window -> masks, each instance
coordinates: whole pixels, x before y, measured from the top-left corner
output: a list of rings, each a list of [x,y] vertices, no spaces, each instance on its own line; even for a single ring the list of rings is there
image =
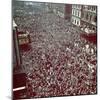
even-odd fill
[[[77,15],[77,11],[75,11],[75,17]]]
[[[94,6],[93,5],[91,10],[94,11],[96,10],[96,7]]]
[[[77,4],[76,7],[77,9]]]
[[[80,18],[79,14],[79,10],[78,13],[78,15]]]
[[[72,17],[72,22],[74,22],[74,19]]]
[[[88,11],[90,8],[90,6],[88,6]]]
[[[72,5],[72,8],[74,8],[74,5]]]
[[[92,19],[92,15],[90,15],[90,20],[89,18],[90,22]]]
[[[88,14],[87,12],[86,19],[87,21],[88,19]]]
[[[75,19],[75,23],[76,25],[76,21]]]
[[[77,21],[77,25],[79,25],[79,21]]]
[[[85,9],[85,6],[83,6],[83,9]]]
[[[93,11],[97,10],[96,9],[95,5],[93,8]]]
[[[81,17],[82,16],[83,19],[85,17],[85,15],[82,11]]]
[[[88,6],[88,10],[91,10],[91,6]]]
[[[75,9],[77,5],[74,5],[74,7]]]
[[[76,25],[76,21],[75,19],[75,23]]]
[[[80,10],[80,5],[78,7]]]
[[[72,13],[73,13],[74,16],[74,9]]]
[[[97,16],[94,17],[94,22],[97,22]]]

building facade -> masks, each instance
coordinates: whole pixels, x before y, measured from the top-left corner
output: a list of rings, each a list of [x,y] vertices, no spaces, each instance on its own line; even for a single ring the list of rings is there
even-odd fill
[[[45,10],[46,11],[51,12],[62,18],[64,18],[69,21],[71,21],[72,9],[72,5],[70,4],[58,4],[54,3],[56,4],[52,3],[45,3],[45,7],[46,5]]]
[[[77,4],[73,5],[72,6],[72,16],[71,21],[74,25],[79,26],[81,25],[81,15],[82,11],[81,13],[82,7],[81,5],[75,5]]]
[[[72,4],[65,4],[65,19],[69,21],[71,21],[72,11]]]
[[[97,29],[97,7],[96,6],[82,5],[78,5],[74,4],[76,5],[72,5],[72,15],[71,22],[75,25],[81,28],[81,30],[87,33],[96,33]]]
[[[97,29],[97,7],[95,6],[91,6],[85,5],[87,6],[82,6],[82,12],[81,25],[81,29],[85,31],[87,33],[95,33]]]
[[[50,7],[53,13],[54,13],[60,17],[64,18],[65,14],[65,4],[50,4]]]

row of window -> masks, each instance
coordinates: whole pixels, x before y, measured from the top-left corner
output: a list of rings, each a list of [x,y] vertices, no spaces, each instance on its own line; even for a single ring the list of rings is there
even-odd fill
[[[96,11],[96,6],[88,6],[88,10]]]
[[[81,5],[77,5],[73,4],[72,7],[72,8],[81,9]]]
[[[97,16],[95,14],[94,16],[88,13],[84,13],[83,16],[84,19],[91,22],[91,21],[96,22],[97,22]]]
[[[72,15],[74,15],[80,17],[81,17],[81,11],[73,9],[72,10]]]
[[[96,11],[97,9],[97,7],[95,6],[84,6],[83,9],[91,11]]]
[[[74,23],[74,24],[79,26],[80,24],[79,20],[77,20],[73,18],[72,19],[72,23]]]

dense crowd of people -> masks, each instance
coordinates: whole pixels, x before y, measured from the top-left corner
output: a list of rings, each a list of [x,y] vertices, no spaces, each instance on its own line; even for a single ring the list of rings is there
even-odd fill
[[[28,16],[28,15],[15,16],[15,20],[18,26],[18,30],[21,31],[26,31],[26,30],[30,33],[31,41],[30,47],[31,46],[32,47],[29,51],[25,52],[21,52],[22,60],[22,64],[23,68],[27,74],[27,95],[31,98],[57,96],[72,95],[91,94],[95,94],[97,90],[96,86],[97,86],[96,80],[97,60],[97,46],[89,42],[80,36],[82,33],[79,29],[75,27],[69,22],[63,18],[61,18],[58,16],[52,13],[39,13],[41,14],[36,14]]]

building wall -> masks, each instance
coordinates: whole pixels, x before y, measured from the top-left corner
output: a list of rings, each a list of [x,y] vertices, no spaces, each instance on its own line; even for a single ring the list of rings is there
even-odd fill
[[[72,11],[72,5],[70,4],[65,4],[65,19],[69,21],[71,21]]]
[[[72,10],[72,5],[70,4],[66,4],[56,3],[58,4],[54,3],[45,3],[44,6],[47,6],[45,8],[47,12],[51,12],[59,16],[60,17],[64,18],[70,21],[71,19],[72,12],[71,14]]]
[[[79,18],[77,17],[72,16],[72,23],[75,25],[80,26],[81,22]]]
[[[82,6],[82,14],[81,23],[81,27],[85,28],[83,29],[87,28],[90,32],[91,33],[92,32],[96,32],[97,24],[97,7],[95,6],[91,6],[85,5],[87,6]]]
[[[74,25],[80,26],[81,24],[81,7],[82,9],[81,5],[72,5],[72,19],[71,20]]]
[[[51,7],[54,13],[59,16],[63,18],[64,18],[65,14],[65,4],[52,4]]]

